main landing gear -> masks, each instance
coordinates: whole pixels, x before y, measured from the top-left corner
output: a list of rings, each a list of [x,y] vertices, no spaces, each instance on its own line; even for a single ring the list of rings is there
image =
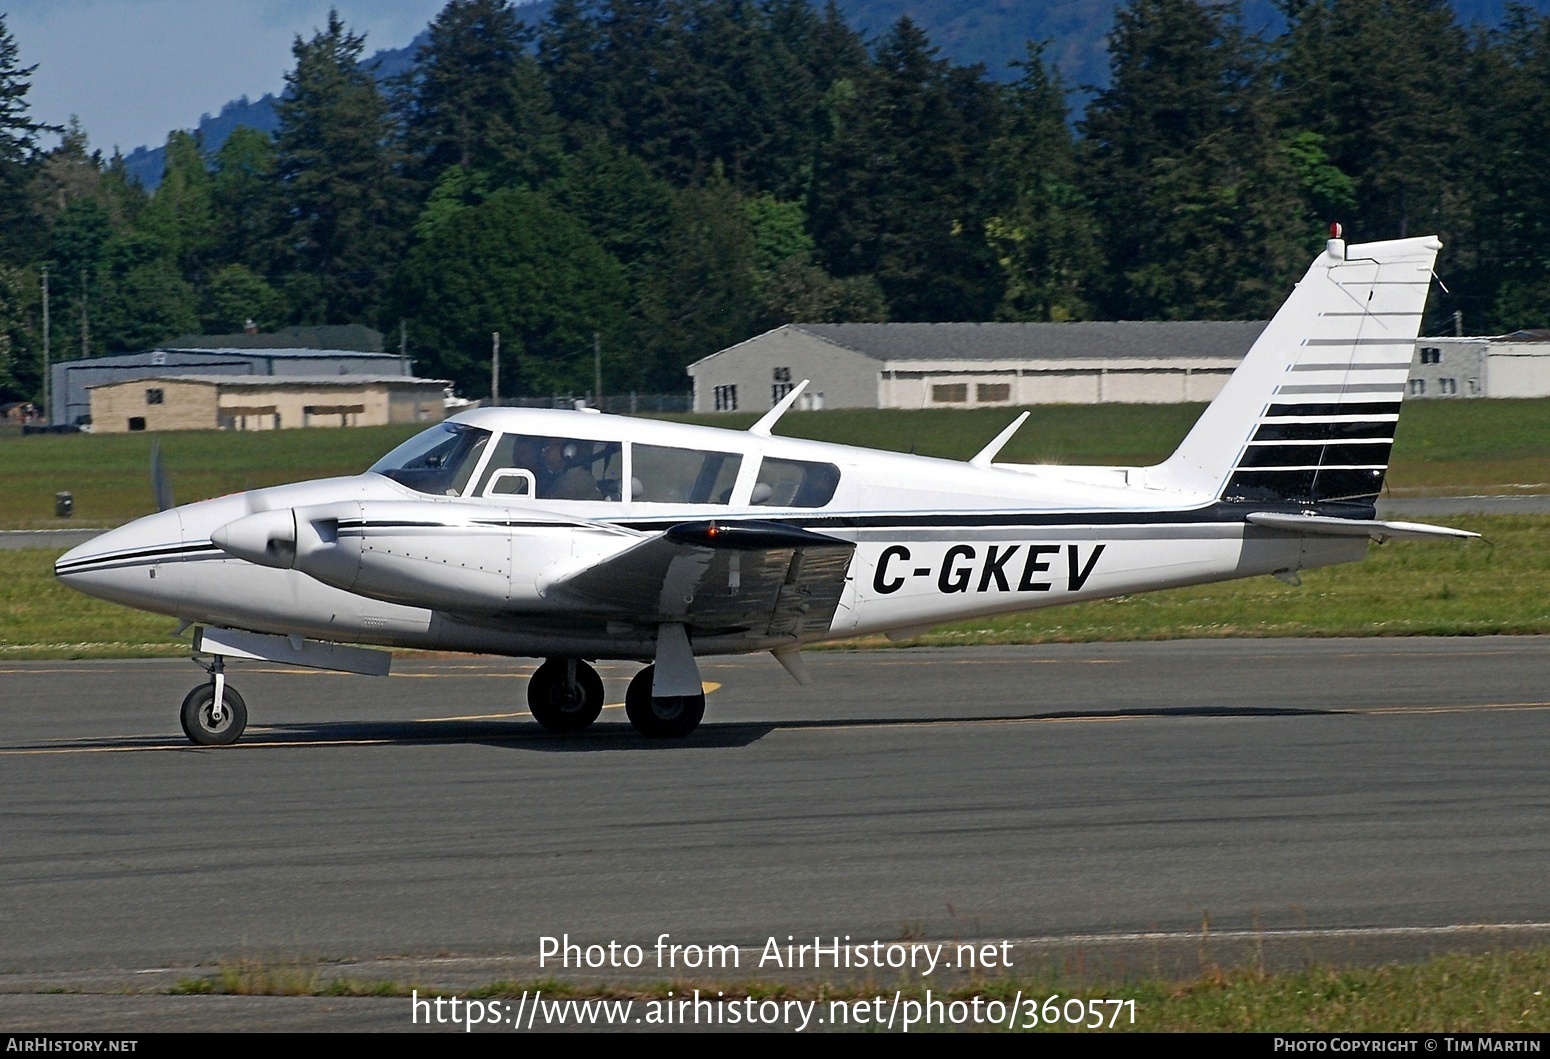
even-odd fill
[[[543,727],[552,732],[576,732],[586,729],[598,718],[604,703],[604,689],[602,681],[594,668],[586,662],[572,658],[552,658],[545,661],[530,679],[527,696],[530,712]]]
[[[528,704],[533,717],[547,730],[558,733],[579,732],[589,727],[599,716],[604,703],[604,686],[595,669],[583,660],[566,658],[550,658],[541,665],[531,678],[528,689]],[[636,730],[648,738],[680,738],[688,735],[701,723],[705,708],[705,695],[652,696],[656,667],[650,664],[635,676],[628,687],[625,704],[626,714]]]
[[[678,696],[652,696],[655,673],[655,665],[648,665],[633,678],[627,690],[625,706],[628,718],[637,731],[649,738],[680,738],[688,735],[701,723],[705,709],[705,697],[703,693]]]
[[[247,723],[247,710],[243,697],[226,683],[223,658],[217,654],[206,668],[211,677],[209,682],[200,684],[191,690],[182,702],[180,713],[181,724],[186,735],[193,743],[203,746],[231,745],[241,737]]]

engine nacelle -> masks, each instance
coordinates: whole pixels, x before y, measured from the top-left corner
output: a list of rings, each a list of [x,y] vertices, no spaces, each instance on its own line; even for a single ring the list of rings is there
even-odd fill
[[[569,569],[590,557],[578,556],[577,549],[592,550],[600,557],[634,542],[600,529],[596,536],[581,532],[573,521],[553,518],[531,509],[496,508],[452,502],[350,501],[247,515],[212,532],[212,541],[226,553],[268,567],[297,570],[333,587],[379,600],[417,607],[466,613],[488,613],[542,607],[542,590],[554,569]]]

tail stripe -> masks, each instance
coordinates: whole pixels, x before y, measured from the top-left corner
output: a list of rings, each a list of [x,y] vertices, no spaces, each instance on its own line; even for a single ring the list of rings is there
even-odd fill
[[[1155,488],[1204,493],[1224,501],[1309,505],[1330,501],[1372,501],[1381,489],[1437,250],[1437,240],[1427,237],[1348,246],[1333,239],[1172,457],[1147,473],[1146,482]]]
[[[1275,396],[1307,394],[1311,395],[1335,397],[1347,394],[1403,394],[1405,387],[1404,382],[1390,384],[1386,383],[1354,384],[1332,387],[1326,384],[1284,385],[1276,388]]]

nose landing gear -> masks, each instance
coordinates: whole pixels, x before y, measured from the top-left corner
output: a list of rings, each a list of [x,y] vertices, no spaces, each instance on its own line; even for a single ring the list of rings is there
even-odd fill
[[[203,746],[231,745],[241,737],[247,723],[247,708],[241,695],[226,684],[223,658],[217,654],[206,668],[212,679],[193,688],[182,702],[180,713],[182,728],[191,742]]]

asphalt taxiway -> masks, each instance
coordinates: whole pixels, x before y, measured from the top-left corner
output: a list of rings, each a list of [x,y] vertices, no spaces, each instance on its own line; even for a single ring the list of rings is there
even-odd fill
[[[1013,940],[1022,963],[1097,959],[1122,968],[1198,959],[1202,941],[1283,961],[1373,959],[1550,939],[1550,795],[1544,747],[1550,744],[1550,638],[1257,640],[809,653],[814,685],[799,687],[767,656],[709,661],[707,723],[686,741],[646,742],[613,706],[581,737],[546,735],[522,708],[529,664],[499,659],[408,660],[385,680],[231,664],[252,720],[236,747],[195,749],[179,733],[175,708],[202,674],[186,661],[0,663],[0,994],[0,1028],[85,1028],[47,1013],[75,1007],[37,995],[48,989],[154,990],[240,962],[332,968],[327,974],[459,986],[554,973],[536,964],[542,935],[593,943],[764,945],[769,938]],[[603,665],[609,703],[618,703],[634,666]]]

